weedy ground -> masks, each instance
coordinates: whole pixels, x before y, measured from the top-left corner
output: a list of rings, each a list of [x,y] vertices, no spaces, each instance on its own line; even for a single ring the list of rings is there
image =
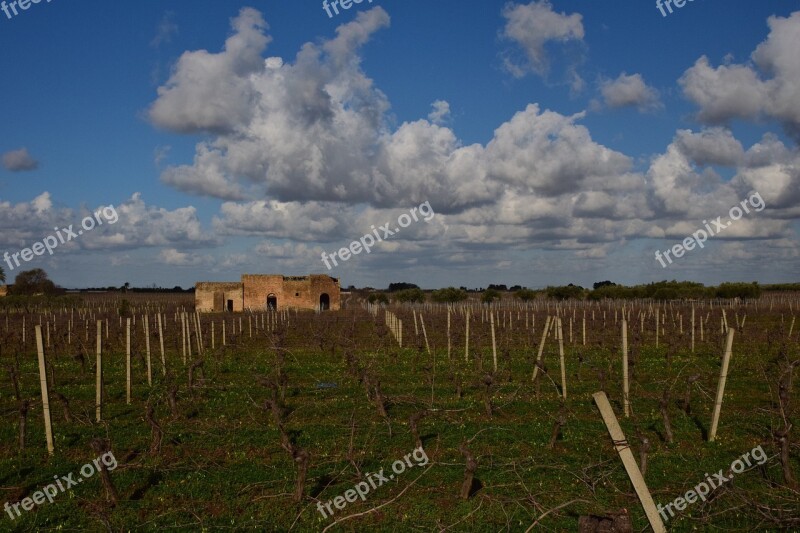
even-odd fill
[[[404,321],[405,347],[401,349],[378,317],[359,309],[317,315],[299,314],[262,329],[257,317],[251,338],[246,314],[243,331],[231,334],[231,316],[204,316],[203,374],[194,371],[195,388],[189,388],[187,368],[198,356],[182,361],[179,324],[170,313],[166,341],[169,377],[162,376],[156,335],[151,342],[154,386],[147,386],[140,325],[135,331],[132,404],[126,405],[124,336],[110,310],[111,336],[104,344],[105,421],[96,424],[93,334],[66,344],[63,325],[48,350],[55,382],[51,387],[69,399],[73,420],[66,423],[59,403],[50,396],[56,451],[51,458],[46,452],[36,355],[30,337],[24,347],[19,339],[20,315],[13,315],[0,355],[3,367],[16,367],[23,399],[30,399],[26,449],[18,450],[18,404],[8,370],[0,378],[0,504],[18,501],[97,457],[88,444],[95,437],[108,438],[119,466],[110,474],[121,500],[111,505],[97,475],[18,518],[0,517],[0,531],[320,531],[336,523],[328,531],[527,531],[576,531],[579,515],[630,513],[636,531],[648,530],[646,518],[591,396],[604,387],[638,461],[643,437],[650,442],[646,480],[656,503],[666,504],[760,444],[770,458],[763,466],[752,468],[667,522],[668,530],[765,531],[800,527],[800,494],[786,486],[773,431],[784,426],[777,390],[787,362],[798,359],[797,330],[787,344],[787,310],[749,310],[746,327],[736,334],[717,440],[706,442],[725,340],[716,324],[691,354],[686,309],[683,336],[670,321],[656,349],[653,323],[642,334],[637,320],[630,327],[632,417],[622,417],[620,329],[609,310],[606,321],[588,320],[588,345],[583,346],[578,332],[582,311],[578,310],[573,341],[564,339],[568,396],[563,406],[557,341],[551,335],[544,348],[545,372],[537,386],[530,379],[546,310],[537,310],[535,329],[525,328],[525,317],[512,310],[513,326],[497,324],[498,372],[494,372],[489,324],[472,315],[469,362],[464,361],[464,317],[452,315],[452,353],[448,360],[445,312],[423,310],[432,354],[427,351],[421,329],[416,336],[410,309],[395,310]],[[344,494],[370,472],[391,472],[391,464],[412,451],[416,444],[408,419],[419,412],[418,432],[430,462],[425,468],[415,466],[325,519],[315,505]],[[295,447],[311,453],[302,501],[293,501],[298,467],[281,442],[281,432],[265,403],[272,398],[282,407],[283,430]],[[458,446],[463,445],[478,461],[469,499],[458,498],[467,463]],[[149,402],[164,433],[160,450],[151,450],[151,429],[144,416]],[[667,444],[660,404],[665,388],[671,392],[668,407],[674,440]],[[220,347],[220,321],[228,320],[228,346]],[[177,385],[177,412],[173,414],[167,398],[172,385]],[[378,412],[375,390],[377,382],[389,420]],[[550,447],[559,412],[565,413],[564,423]],[[210,349],[210,320],[216,324],[216,349]],[[792,468],[799,467],[796,444],[791,451]],[[681,403],[688,387],[691,412]],[[75,355],[84,350],[86,369]]]

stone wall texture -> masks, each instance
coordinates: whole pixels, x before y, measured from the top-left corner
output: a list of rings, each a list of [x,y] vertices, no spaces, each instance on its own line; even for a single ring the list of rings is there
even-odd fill
[[[239,312],[246,309],[263,310],[271,306],[278,310],[287,309],[303,309],[316,310],[322,305],[323,309],[340,310],[340,288],[338,280],[326,275],[314,275],[297,277],[280,275],[244,274],[240,283],[200,282],[196,284],[196,307],[199,312],[219,312],[230,310],[230,300],[232,300],[232,311]]]
[[[195,287],[195,292],[196,308],[198,312],[221,312],[229,310],[229,302],[232,302],[232,312],[240,312],[244,310],[243,301],[243,287],[242,283],[231,282],[198,282]]]

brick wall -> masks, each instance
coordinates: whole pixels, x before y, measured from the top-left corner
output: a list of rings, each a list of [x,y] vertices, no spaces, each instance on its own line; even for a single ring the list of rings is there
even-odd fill
[[[278,309],[293,308],[316,310],[320,304],[320,298],[323,293],[329,295],[330,309],[335,310],[340,309],[340,289],[337,281],[326,275],[317,275],[298,277],[275,275],[246,275],[242,276],[244,291],[245,308],[262,309],[266,308],[268,295],[273,294],[277,299]]]
[[[227,302],[232,299],[234,312],[240,312],[244,310],[243,303],[243,287],[242,283],[234,282],[197,282],[195,288],[195,294],[196,310],[199,312],[221,312],[227,310]]]
[[[297,277],[278,275],[259,275],[243,274],[241,283],[198,282],[195,287],[196,309],[200,312],[221,312],[227,309],[227,300],[233,300],[233,310],[238,313],[246,309],[263,310],[267,308],[268,298],[273,295],[277,302],[277,309],[296,308],[314,310],[319,307],[322,295],[327,295],[330,310],[339,310],[341,305],[339,281],[326,275],[316,275]]]

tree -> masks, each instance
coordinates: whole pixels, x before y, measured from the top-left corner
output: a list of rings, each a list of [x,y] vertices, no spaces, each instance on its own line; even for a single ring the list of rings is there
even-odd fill
[[[744,299],[749,298],[755,299],[759,297],[761,293],[761,289],[756,281],[751,284],[743,283],[722,283],[715,291],[718,298],[732,299],[733,298],[740,298]]]
[[[6,279],[4,271],[1,265],[0,268],[0,283],[4,283]]]
[[[597,282],[593,284],[593,289],[596,290],[603,287],[611,287],[616,286],[616,284],[610,281],[606,280],[606,281]]]
[[[467,299],[467,294],[465,290],[461,289],[457,289],[454,287],[449,287],[447,288],[433,291],[431,298],[433,301],[443,303],[453,303]]]
[[[411,289],[420,289],[416,284],[401,282],[396,283],[390,283],[388,288],[388,292],[396,292]]]
[[[553,287],[549,287],[546,289],[548,297],[560,300],[565,300],[573,298],[576,299],[581,299],[585,290],[581,287],[570,284],[567,286]]]
[[[421,289],[417,288],[411,288],[396,292],[392,295],[394,299],[400,302],[425,302],[425,294]]]
[[[524,301],[534,300],[536,297],[537,292],[529,289],[521,289],[514,293],[515,297]]]
[[[500,294],[497,290],[489,288],[482,293],[481,300],[482,302],[491,304],[493,300],[502,298]]]
[[[387,296],[383,293],[373,293],[368,296],[368,302],[373,304],[377,302],[378,303],[388,304],[389,300]]]
[[[504,284],[490,284],[488,287],[489,290],[503,291],[504,292],[508,290],[506,285]]]
[[[22,272],[16,276],[15,281],[12,287],[12,293],[15,295],[35,295],[39,294],[50,295],[59,294],[60,290],[49,278],[46,272],[40,268]]]

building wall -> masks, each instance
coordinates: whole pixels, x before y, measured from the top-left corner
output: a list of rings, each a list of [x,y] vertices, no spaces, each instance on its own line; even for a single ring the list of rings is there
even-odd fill
[[[5,285],[0,285],[0,297],[7,296],[8,292],[8,287]]]
[[[317,309],[320,303],[320,297],[323,293],[328,294],[330,301],[330,309],[337,311],[340,307],[340,290],[338,281],[326,275],[315,275],[299,277],[276,275],[242,275],[244,289],[244,307],[254,309],[266,309],[268,297],[272,294],[277,298],[277,309],[293,308],[308,309],[312,310]]]
[[[241,283],[198,282],[195,287],[196,308],[198,312],[222,312],[227,310],[227,300],[233,300],[233,312],[240,312],[246,309],[262,310],[267,308],[268,297],[272,295],[277,299],[277,309],[295,308],[315,310],[319,307],[321,295],[328,294],[330,310],[339,310],[341,305],[339,281],[326,275],[316,275],[297,277],[278,275],[257,275],[243,274]]]
[[[196,311],[201,312],[222,312],[227,310],[227,304],[228,300],[233,300],[233,312],[240,312],[244,310],[243,301],[243,284],[235,282],[197,282],[195,288]]]

